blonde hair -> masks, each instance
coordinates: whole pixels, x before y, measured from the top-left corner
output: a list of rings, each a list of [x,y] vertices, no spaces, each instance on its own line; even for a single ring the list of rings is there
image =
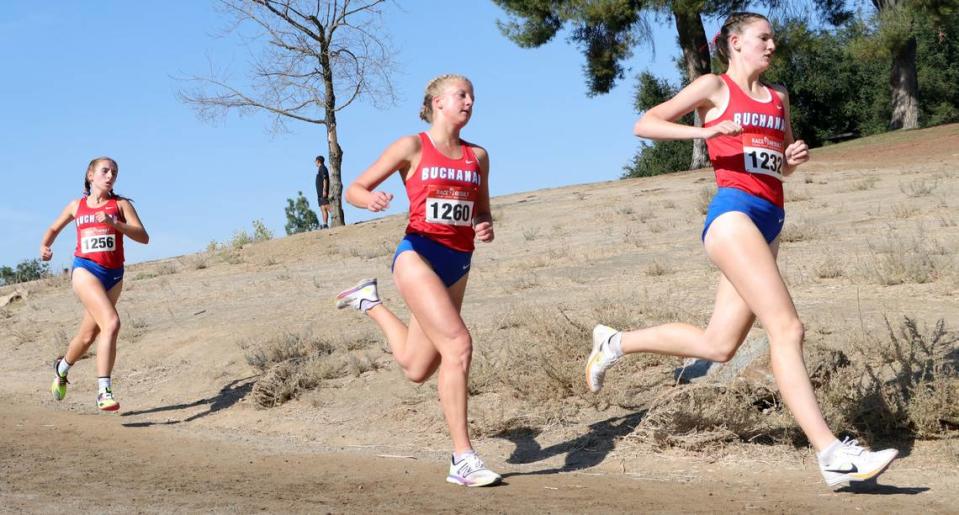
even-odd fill
[[[445,83],[451,80],[460,80],[467,83],[472,87],[472,82],[465,76],[457,74],[444,74],[434,78],[428,82],[425,91],[423,104],[420,110],[419,117],[424,121],[428,123],[432,123],[433,112],[432,107],[432,100],[442,92],[442,88]]]

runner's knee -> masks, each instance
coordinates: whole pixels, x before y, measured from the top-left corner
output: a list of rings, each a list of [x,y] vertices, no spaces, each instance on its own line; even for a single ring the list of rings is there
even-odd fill
[[[729,362],[736,353],[741,343],[741,341],[734,339],[724,339],[726,338],[708,341],[708,347],[711,353],[708,359],[713,362],[724,363]]]
[[[118,333],[121,327],[120,317],[115,313],[105,319],[100,327],[100,331],[106,334],[110,335],[114,335]]]
[[[804,327],[801,321],[797,318],[792,318],[781,323],[773,325],[766,328],[770,338],[770,343],[774,345],[785,345],[802,347],[804,336]]]
[[[468,370],[471,361],[472,353],[472,341],[471,336],[465,328],[461,331],[448,338],[441,350],[443,364],[449,366],[455,366],[464,370]]]

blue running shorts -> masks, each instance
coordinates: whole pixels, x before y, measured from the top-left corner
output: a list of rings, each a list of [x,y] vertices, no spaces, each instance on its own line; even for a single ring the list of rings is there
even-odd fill
[[[124,268],[114,269],[106,268],[95,262],[84,258],[75,257],[73,263],[72,269],[82,268],[88,271],[96,277],[101,283],[106,291],[108,292],[123,279],[124,273]]]
[[[719,188],[709,206],[701,238],[704,240],[711,223],[719,216],[728,212],[741,212],[747,215],[760,231],[768,243],[772,243],[780,233],[783,227],[785,216],[785,210],[766,200],[736,188]]]
[[[447,288],[454,284],[470,271],[472,252],[464,252],[451,249],[422,235],[416,234],[407,234],[399,244],[395,252],[391,269],[395,266],[396,258],[405,251],[413,251],[419,254],[433,269]]]

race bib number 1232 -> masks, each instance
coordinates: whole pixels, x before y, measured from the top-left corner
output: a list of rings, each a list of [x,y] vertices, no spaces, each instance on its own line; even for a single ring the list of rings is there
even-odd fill
[[[745,163],[745,170],[750,173],[769,175],[783,181],[782,173],[784,142],[770,137],[764,134],[743,133],[743,148]]]

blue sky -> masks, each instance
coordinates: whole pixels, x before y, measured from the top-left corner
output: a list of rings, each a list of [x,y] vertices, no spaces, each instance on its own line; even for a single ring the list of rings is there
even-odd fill
[[[283,235],[285,200],[301,189],[315,205],[313,156],[326,153],[324,127],[292,122],[292,133],[272,134],[269,115],[229,116],[214,125],[199,120],[191,108],[177,100],[177,91],[189,86],[175,78],[202,74],[211,63],[228,68],[241,86],[249,53],[235,38],[214,38],[227,20],[207,2],[181,0],[162,3],[162,8],[143,8],[145,4],[115,0],[80,2],[38,2],[19,0],[6,3],[0,19],[0,60],[6,69],[0,85],[0,165],[9,193],[0,209],[0,266],[35,258],[43,232],[69,201],[79,196],[86,164],[93,156],[111,155],[121,166],[116,191],[132,198],[151,236],[150,245],[128,244],[127,263],[199,252],[212,240],[228,241],[237,229],[251,231],[251,221],[261,219],[278,237]],[[394,138],[426,129],[417,117],[425,83],[439,73],[459,72],[472,78],[477,93],[474,117],[462,135],[485,146],[491,154],[491,191],[494,196],[529,190],[617,179],[639,144],[630,131],[637,114],[632,111],[633,75],[645,69],[675,80],[674,58],[679,53],[670,19],[656,28],[655,52],[641,48],[631,61],[629,75],[611,94],[590,98],[585,95],[581,53],[562,36],[541,49],[521,49],[500,34],[494,22],[506,16],[488,0],[424,0],[388,6],[386,25],[397,52],[398,72],[393,76],[399,100],[395,106],[380,110],[367,103],[355,104],[339,114],[339,139],[344,151],[343,180],[349,184]],[[68,266],[75,241],[74,229],[67,225],[54,246],[54,267]],[[383,187],[397,196],[388,215],[407,211],[401,182],[394,176]],[[347,223],[382,216],[346,207]]]

